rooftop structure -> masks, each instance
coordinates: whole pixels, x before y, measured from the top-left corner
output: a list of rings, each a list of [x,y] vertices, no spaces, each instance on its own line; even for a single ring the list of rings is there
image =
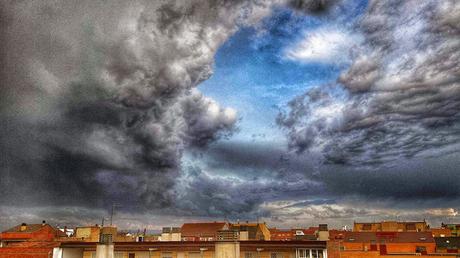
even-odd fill
[[[358,232],[421,232],[428,231],[429,227],[426,221],[401,222],[399,221],[382,221],[380,222],[374,222],[370,223],[356,222],[354,224],[353,231]]]

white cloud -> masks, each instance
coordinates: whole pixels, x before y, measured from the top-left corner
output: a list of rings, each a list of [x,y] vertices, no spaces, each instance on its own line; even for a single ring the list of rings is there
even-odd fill
[[[361,36],[351,32],[333,27],[321,27],[321,28],[311,31],[306,32],[304,38],[295,44],[286,48],[284,54],[285,58],[295,61],[304,62],[337,63],[343,63],[349,61],[349,52],[352,47],[361,42]]]

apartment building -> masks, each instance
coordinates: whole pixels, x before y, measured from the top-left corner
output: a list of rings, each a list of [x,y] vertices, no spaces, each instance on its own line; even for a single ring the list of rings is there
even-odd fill
[[[102,244],[83,242],[62,242],[59,247],[54,249],[53,258],[155,258],[327,258],[326,241],[222,241],[197,241],[163,242],[159,242],[118,242]]]

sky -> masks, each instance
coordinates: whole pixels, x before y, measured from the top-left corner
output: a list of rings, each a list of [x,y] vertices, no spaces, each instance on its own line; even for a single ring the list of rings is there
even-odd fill
[[[460,173],[460,3],[454,0],[362,1],[345,0],[189,1],[7,1],[0,4],[1,29],[0,148],[0,230],[23,222],[73,226],[101,223],[115,204],[114,224],[123,229],[158,229],[164,226],[179,226],[186,221],[257,220],[279,227],[313,226],[324,222],[337,229],[356,221],[399,220],[426,220],[434,226],[449,222],[460,222]]]

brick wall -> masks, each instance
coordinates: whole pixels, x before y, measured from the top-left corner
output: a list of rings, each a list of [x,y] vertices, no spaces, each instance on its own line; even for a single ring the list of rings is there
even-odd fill
[[[4,248],[0,248],[0,258],[48,258],[52,257],[52,249],[48,248],[10,248],[6,247]]]

